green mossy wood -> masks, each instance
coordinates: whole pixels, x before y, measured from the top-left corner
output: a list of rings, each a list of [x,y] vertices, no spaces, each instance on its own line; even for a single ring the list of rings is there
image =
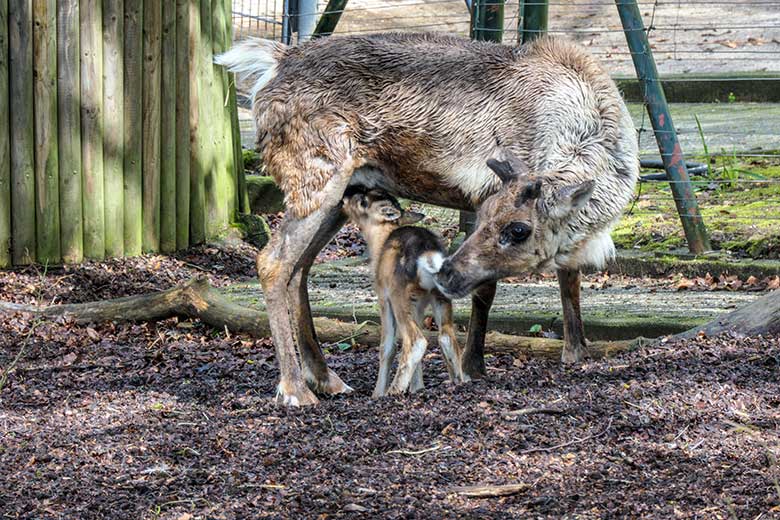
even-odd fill
[[[105,255],[111,257],[124,256],[124,199],[123,192],[124,178],[124,113],[123,98],[124,86],[124,55],[122,51],[124,44],[124,0],[103,0],[103,151],[104,179]]]
[[[142,88],[143,95],[142,112],[142,168],[143,202],[142,206],[143,220],[143,231],[142,248],[144,252],[158,251],[160,244],[160,225],[161,127],[161,60],[162,4],[153,0],[146,0],[144,4],[143,19],[143,65]]]
[[[13,245],[12,262],[17,265],[29,263],[36,258],[36,215],[34,153],[35,149],[34,126],[33,91],[33,13],[31,0],[9,0],[8,7],[9,49],[9,90],[8,98],[15,101],[9,104],[10,125],[8,134],[10,138],[11,200],[11,225]]]
[[[0,132],[0,268],[11,266],[11,197],[10,136],[8,131]],[[9,108],[8,45],[8,0],[0,0],[0,116],[8,120]]]
[[[103,83],[102,0],[81,0],[80,16],[81,75],[80,79],[81,95],[82,193],[84,257],[101,260],[105,254],[105,219],[103,141]]]
[[[163,152],[161,156],[160,189],[160,251],[170,253],[176,249],[176,168],[177,164],[176,105],[177,80],[176,75],[176,24],[177,6],[175,1],[165,1],[163,5],[162,32],[161,93],[161,142],[160,147]]]
[[[231,44],[231,3],[227,0],[0,0],[0,116],[7,119],[7,130],[0,135],[0,268],[33,262],[60,263],[161,251],[168,252],[223,235],[247,208],[233,76],[212,63],[214,54],[225,51]]]
[[[34,0],[33,5],[33,18],[35,30],[33,31],[34,93],[35,157],[34,163],[35,175],[35,194],[37,259],[42,263],[58,263],[61,257],[60,240],[59,184],[57,75],[57,43],[56,39],[57,13],[55,0]],[[24,125],[29,125],[30,121],[25,121]]]
[[[176,0],[176,62],[177,94],[175,103],[176,119],[175,149],[176,171],[176,247],[180,249],[188,247],[190,243],[190,170],[191,158],[190,107],[191,72],[190,61],[190,0]]]
[[[124,255],[139,255],[142,251],[142,121],[142,70],[143,41],[142,30],[143,4],[142,0],[125,0],[124,35],[124,165]]]

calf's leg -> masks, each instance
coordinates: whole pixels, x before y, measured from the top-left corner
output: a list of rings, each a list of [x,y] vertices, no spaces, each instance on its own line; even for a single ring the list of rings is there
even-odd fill
[[[451,302],[445,299],[437,299],[434,303],[434,312],[436,321],[439,328],[438,342],[443,356],[445,360],[450,380],[456,383],[470,380],[468,376],[464,375],[461,367],[462,357],[462,351],[456,338],[452,307]]]
[[[395,321],[391,304],[381,293],[379,296],[381,327],[381,333],[382,337],[379,354],[379,368],[376,385],[372,397],[377,398],[386,395],[388,388],[391,367],[397,353],[396,338],[397,325]]]
[[[573,363],[581,361],[587,354],[587,342],[585,338],[584,327],[581,315],[580,302],[581,272],[577,269],[558,269],[557,273],[563,310],[564,342],[561,359],[563,363]]]

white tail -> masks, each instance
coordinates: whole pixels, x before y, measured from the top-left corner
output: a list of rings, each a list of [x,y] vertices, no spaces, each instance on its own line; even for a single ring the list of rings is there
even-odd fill
[[[230,71],[237,74],[240,81],[246,81],[251,82],[251,98],[253,99],[259,90],[275,77],[279,58],[283,55],[285,48],[283,44],[269,40],[254,38],[248,38],[236,44],[228,51],[215,57],[214,62],[225,67]]]

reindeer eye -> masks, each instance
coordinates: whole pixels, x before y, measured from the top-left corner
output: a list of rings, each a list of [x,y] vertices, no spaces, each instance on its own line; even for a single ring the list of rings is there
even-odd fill
[[[500,241],[504,244],[515,243],[519,243],[524,241],[531,235],[531,227],[524,223],[518,222],[512,222],[502,229]]]
[[[360,202],[360,206],[364,209],[368,208],[368,202],[367,197],[361,195],[359,200]]]

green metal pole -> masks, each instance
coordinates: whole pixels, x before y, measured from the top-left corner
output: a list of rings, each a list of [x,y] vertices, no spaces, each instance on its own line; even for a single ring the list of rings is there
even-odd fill
[[[661,83],[638,5],[634,0],[615,0],[631,54],[660,152],[691,254],[699,254],[711,249],[709,239],[690,180],[681,148]]]
[[[331,35],[335,30],[339,20],[349,0],[329,0],[317,24],[311,37],[316,38]]]
[[[476,40],[481,41],[491,41],[499,43],[502,41],[504,20],[504,0],[475,0],[472,2],[471,25],[471,37]]]
[[[533,40],[546,33],[548,28],[548,17],[549,7],[548,0],[529,0],[531,1],[520,0],[519,11],[519,20],[518,27],[520,43],[524,44]]]

